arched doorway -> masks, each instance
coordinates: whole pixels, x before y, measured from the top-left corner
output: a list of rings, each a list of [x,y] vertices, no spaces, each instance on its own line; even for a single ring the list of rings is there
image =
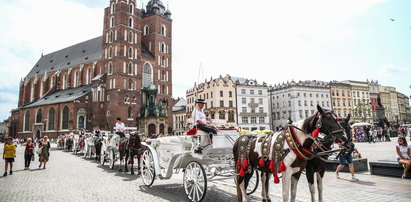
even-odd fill
[[[36,137],[38,139],[42,138],[41,137],[41,133],[40,130],[37,130]]]
[[[148,129],[148,136],[150,137],[154,134],[156,133],[156,128],[155,124],[149,124]]]
[[[160,124],[160,128],[158,129],[160,129],[159,133],[164,135],[165,133],[164,132],[165,128],[164,124]]]

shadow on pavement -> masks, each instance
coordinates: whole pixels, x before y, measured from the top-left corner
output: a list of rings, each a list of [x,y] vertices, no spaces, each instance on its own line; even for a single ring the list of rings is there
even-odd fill
[[[184,188],[182,184],[172,183],[174,184],[158,185],[154,185],[150,187],[143,185],[140,186],[140,191],[152,195],[154,195],[162,199],[170,201],[189,201],[185,193]],[[237,195],[230,193],[217,188],[214,184],[210,183],[207,190],[206,195],[203,201],[216,201],[233,202],[237,201]],[[254,196],[248,196],[249,201],[260,201],[262,199]],[[185,198],[187,200],[181,200]]]
[[[358,181],[352,181],[348,179],[339,179],[341,180],[350,182],[355,183],[360,185],[369,186],[376,186],[376,183],[375,182],[365,181],[361,181],[361,179]]]

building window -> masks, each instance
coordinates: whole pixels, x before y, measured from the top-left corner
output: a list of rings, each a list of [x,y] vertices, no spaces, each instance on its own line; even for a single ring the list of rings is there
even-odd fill
[[[224,111],[220,111],[219,114],[219,119],[223,119],[224,121],[225,117],[225,112]]]
[[[262,95],[262,90],[258,90],[258,95]]]
[[[126,117],[131,118],[132,118],[132,110],[130,106],[128,109],[128,116]]]
[[[252,124],[255,123],[253,124],[257,123],[256,118],[257,117],[251,117],[251,122]]]
[[[131,2],[129,9],[130,14],[134,15],[134,6]]]
[[[87,70],[86,75],[86,83],[87,85],[91,83],[91,79],[92,75],[91,76],[92,71],[91,73],[91,68],[90,66]]]
[[[252,107],[251,109],[251,113],[255,113],[255,107]]]
[[[37,112],[36,117],[36,119],[35,123],[41,123],[42,121],[42,111],[40,108]]]
[[[265,117],[259,117],[259,121],[260,125],[261,123],[265,123]]]
[[[291,107],[291,101],[288,101],[288,107]]]
[[[263,99],[261,98],[259,98],[259,104],[263,104]]]
[[[74,74],[74,85],[73,83],[74,86],[72,87],[77,87],[79,82],[79,74],[77,70],[76,70]]]
[[[133,18],[131,17],[130,16],[128,26],[131,28],[133,28]]]
[[[55,110],[53,107],[49,109],[48,118],[48,130],[54,130],[54,122],[55,114]]]
[[[113,15],[110,20],[110,28],[114,27],[115,24],[115,20]]]
[[[230,100],[229,103],[229,107],[233,107],[233,101]]]
[[[234,113],[233,112],[229,112],[228,115],[228,120],[229,122],[233,122],[234,120]]]
[[[110,8],[111,12],[112,15],[115,11],[115,3],[112,3],[111,6],[111,10]]]
[[[31,111],[27,110],[25,115],[24,118],[24,131],[29,131],[30,129],[30,112]]]
[[[254,95],[254,90],[252,88],[250,91],[251,96],[252,95]]]
[[[246,89],[241,89],[241,94],[246,94]]]
[[[68,129],[69,121],[69,109],[66,105],[63,109],[62,114],[62,128],[63,130],[67,130]]]
[[[166,27],[167,26],[163,25],[161,27],[161,35],[166,36]]]
[[[113,66],[111,62],[109,62],[108,67],[108,73],[109,75],[113,74]]]
[[[149,27],[150,26],[146,25],[144,27],[143,35],[146,35],[150,33]]]
[[[250,98],[250,103],[255,103],[255,98]]]
[[[245,113],[247,112],[247,107],[242,107],[242,112]]]
[[[242,104],[246,104],[246,98],[242,98]]]
[[[302,118],[303,118],[303,115],[302,110],[299,110],[299,117]]]
[[[128,39],[129,43],[133,43],[134,39],[133,40],[134,36],[133,38],[133,33],[130,31],[128,34]]]
[[[220,97],[223,97],[223,91],[220,91]]]
[[[160,50],[160,52],[165,53],[166,53],[166,45],[163,41],[163,43],[161,43]]]
[[[84,122],[85,124],[85,117],[83,116],[79,116],[78,121],[78,129],[83,129],[85,125]]]
[[[152,82],[152,67],[150,63],[146,62],[143,67],[143,77],[142,81],[143,83],[143,87],[148,87]]]
[[[229,97],[232,97],[232,91],[229,91]]]
[[[242,117],[242,123],[248,123],[248,119],[249,121],[248,117]]]
[[[301,106],[301,100],[298,100],[298,106]]]
[[[131,75],[133,74],[133,70],[132,65],[133,67],[132,63],[129,63],[128,66],[128,74]]]
[[[220,107],[224,107],[224,101],[222,100],[220,100]]]
[[[259,113],[263,113],[264,111],[263,107],[259,107]]]

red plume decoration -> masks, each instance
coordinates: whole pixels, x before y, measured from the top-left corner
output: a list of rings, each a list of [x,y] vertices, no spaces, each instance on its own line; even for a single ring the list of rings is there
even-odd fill
[[[284,171],[286,171],[286,167],[283,161],[282,161],[278,172],[280,173]]]
[[[241,167],[239,174],[241,177],[244,177],[245,175],[244,169],[242,168]]]
[[[241,162],[240,157],[237,162],[237,168],[240,169],[241,169]]]
[[[277,184],[280,182],[279,178],[277,173],[274,173],[274,183]]]
[[[271,160],[269,165],[269,169],[273,171],[275,170],[274,164],[274,160]]]
[[[243,167],[244,169],[248,167],[249,163],[248,165],[248,161],[246,157],[243,162]]]
[[[317,138],[320,132],[320,130],[321,129],[317,128],[312,132],[312,136],[316,138]]]
[[[264,159],[262,158],[260,158],[259,163],[260,166],[264,166],[265,164]]]

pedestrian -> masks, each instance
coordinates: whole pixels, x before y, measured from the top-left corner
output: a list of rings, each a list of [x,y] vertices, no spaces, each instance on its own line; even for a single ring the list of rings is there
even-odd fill
[[[125,129],[125,125],[124,124],[121,120],[121,118],[117,118],[116,125],[116,134],[117,134],[122,138],[126,137],[125,136],[124,133]]]
[[[402,176],[401,176],[404,180],[407,176],[407,173],[410,168],[411,164],[411,150],[406,141],[406,138],[404,137],[399,137],[398,140],[398,144],[396,147],[397,157],[397,161],[399,164],[404,166],[404,170]]]
[[[371,143],[371,138],[372,138],[370,134],[370,126],[364,126],[364,132],[366,136],[369,143]]]
[[[30,164],[32,160],[32,159],[34,156],[34,151],[35,147],[33,143],[31,138],[28,138],[26,143],[22,145],[25,146],[26,146],[25,151],[25,170],[29,170]]]
[[[44,140],[40,142],[39,146],[39,150],[41,150],[39,154],[39,160],[40,164],[39,167],[40,169],[43,163],[43,169],[46,169],[46,163],[48,162],[50,154],[50,144],[47,136],[44,136],[43,139]]]
[[[13,139],[11,138],[7,138],[4,146],[3,153],[3,158],[5,161],[5,172],[3,176],[7,176],[8,165],[10,164],[10,168],[9,173],[11,176],[12,174],[13,163],[16,157],[16,146],[13,144],[12,143]]]
[[[352,153],[355,149],[355,147],[354,143],[351,143],[350,146],[349,150],[344,151],[344,153],[339,156],[339,159],[340,165],[337,167],[336,174],[337,179],[340,179],[339,172],[344,168],[347,163],[350,171],[352,176],[351,181],[358,181],[358,179],[354,174],[354,167],[352,159]],[[341,143],[340,145],[339,145],[341,149],[343,147]]]

